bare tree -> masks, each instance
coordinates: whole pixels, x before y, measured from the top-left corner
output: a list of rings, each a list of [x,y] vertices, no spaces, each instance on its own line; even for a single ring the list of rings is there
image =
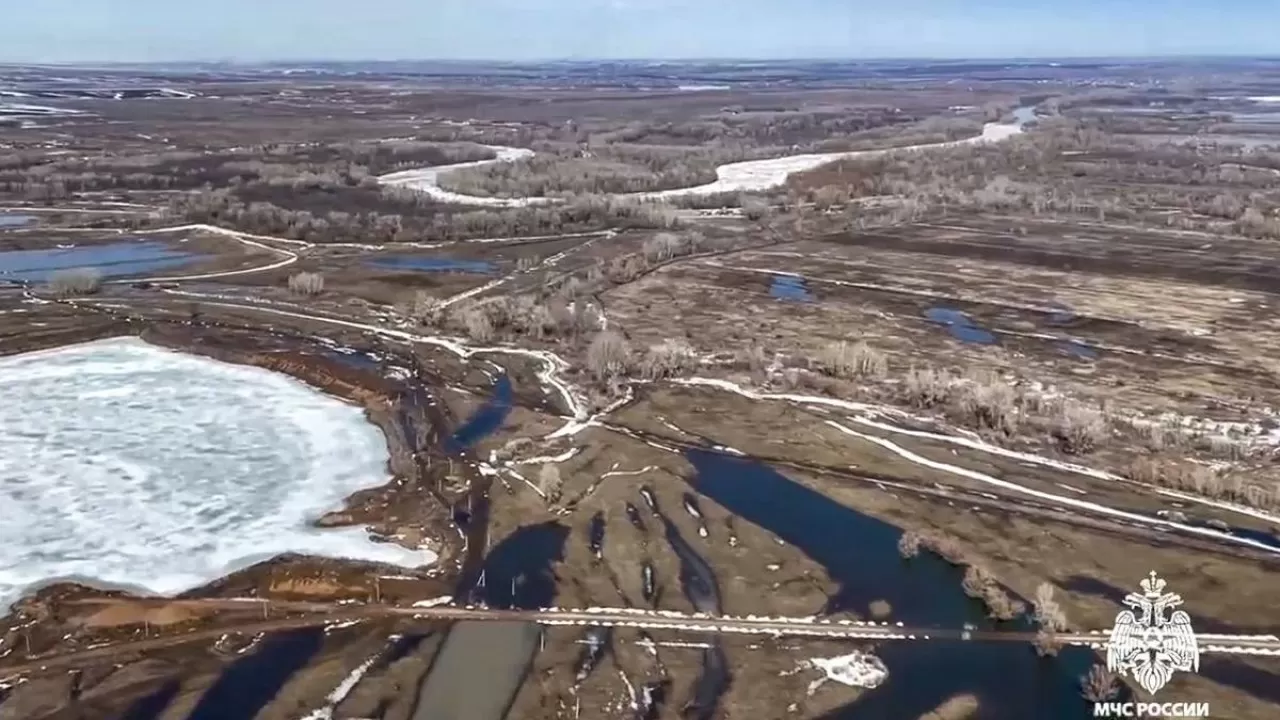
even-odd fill
[[[631,364],[631,350],[629,344],[624,337],[615,331],[606,330],[597,334],[591,342],[587,352],[587,367],[598,380],[609,381],[626,373]]]
[[[299,272],[289,277],[287,283],[289,290],[296,294],[308,296],[316,296],[323,293],[325,284],[324,276],[319,273],[313,272]]]
[[[101,288],[102,282],[102,273],[95,268],[70,268],[53,272],[49,277],[47,284],[49,291],[55,296],[61,298],[93,294]]]

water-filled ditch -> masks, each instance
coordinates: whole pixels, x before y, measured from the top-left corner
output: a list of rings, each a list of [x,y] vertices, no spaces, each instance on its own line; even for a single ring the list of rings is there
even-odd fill
[[[0,280],[5,280],[37,283],[48,281],[55,272],[76,268],[94,268],[104,277],[121,277],[149,273],[188,264],[201,256],[175,250],[162,242],[140,242],[134,241],[51,249],[14,250],[0,252]]]

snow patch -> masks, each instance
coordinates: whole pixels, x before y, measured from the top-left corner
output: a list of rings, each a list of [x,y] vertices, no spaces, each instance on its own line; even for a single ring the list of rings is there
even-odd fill
[[[813,667],[823,672],[825,676],[810,683],[807,693],[812,694],[819,686],[830,680],[852,687],[873,688],[878,687],[888,676],[888,669],[879,658],[871,654],[855,651],[848,654],[829,658],[813,658],[807,661]]]

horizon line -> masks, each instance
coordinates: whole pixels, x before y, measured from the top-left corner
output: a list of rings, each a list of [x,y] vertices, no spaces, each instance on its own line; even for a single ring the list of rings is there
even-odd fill
[[[120,60],[0,60],[0,66],[37,67],[73,67],[79,65],[105,66],[174,65],[250,65],[303,64],[383,64],[416,63],[521,65],[536,64],[647,63],[676,64],[746,62],[757,63],[780,62],[856,62],[860,63],[883,62],[962,62],[1009,61],[1019,62],[1094,61],[1180,61],[1214,59],[1280,61],[1280,54],[1228,53],[1203,53],[1189,52],[1184,54],[1087,55],[931,56],[895,55],[873,56],[746,56],[664,57],[556,57],[509,59],[480,57],[467,58],[457,57],[354,58],[348,59],[314,57],[245,59],[235,58]]]

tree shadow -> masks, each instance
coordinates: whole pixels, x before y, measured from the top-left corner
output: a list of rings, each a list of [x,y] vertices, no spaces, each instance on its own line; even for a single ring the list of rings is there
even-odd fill
[[[170,678],[154,691],[137,699],[118,716],[118,720],[157,720],[181,690],[181,681],[176,678]]]
[[[320,649],[325,638],[323,626],[276,634],[268,637],[257,651],[234,662],[203,695],[195,709],[188,715],[187,720],[228,720],[232,718],[253,718],[271,701],[294,673],[303,668]]]

